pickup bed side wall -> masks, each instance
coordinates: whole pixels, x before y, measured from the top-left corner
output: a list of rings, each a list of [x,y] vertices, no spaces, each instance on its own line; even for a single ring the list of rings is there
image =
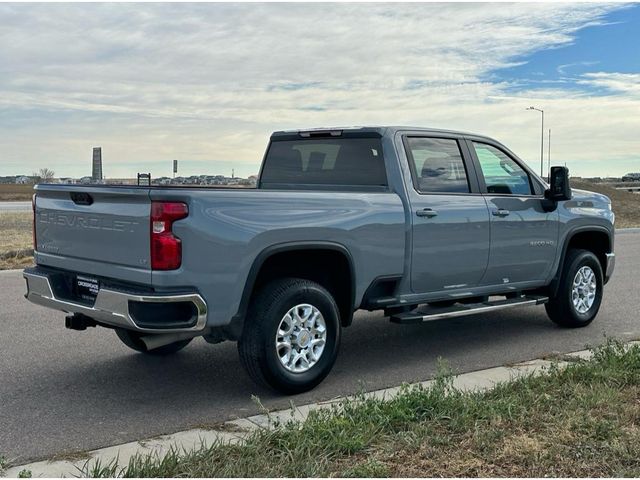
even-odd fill
[[[400,197],[393,193],[336,192],[257,190],[189,190],[151,189],[151,200],[183,201],[189,203],[189,217],[174,224],[174,233],[183,240],[183,261],[180,270],[152,273],[152,282],[155,287],[196,286],[207,302],[209,311],[208,326],[225,326],[238,311],[244,288],[252,266],[260,254],[267,249],[280,244],[299,242],[343,245],[352,256],[355,275],[354,308],[358,306],[368,286],[379,276],[402,273],[405,250],[405,212]]]

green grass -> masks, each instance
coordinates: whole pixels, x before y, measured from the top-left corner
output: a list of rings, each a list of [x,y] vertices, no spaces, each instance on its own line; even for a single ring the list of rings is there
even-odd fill
[[[221,476],[252,477],[306,477],[329,476],[359,477],[400,476],[535,476],[640,476],[640,347],[627,349],[612,340],[596,350],[593,361],[571,363],[565,369],[553,368],[546,375],[524,378],[504,384],[489,392],[479,393],[462,392],[453,388],[450,377],[442,374],[431,388],[405,388],[400,395],[388,401],[361,398],[345,402],[332,409],[313,412],[304,423],[290,423],[272,431],[261,430],[253,434],[241,445],[210,445],[188,451],[173,450],[163,457],[137,455],[127,466],[118,467],[115,461],[108,464],[87,464],[81,473],[93,477],[217,477]]]

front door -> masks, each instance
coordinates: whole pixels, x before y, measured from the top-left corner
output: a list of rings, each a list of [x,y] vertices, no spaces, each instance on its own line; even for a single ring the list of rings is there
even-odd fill
[[[463,160],[460,140],[453,138],[438,138],[422,136],[406,136],[405,147],[411,172],[413,187],[408,189],[411,206],[412,240],[411,275],[411,285],[413,293],[430,293],[470,288],[478,284],[485,273],[489,254],[489,215],[486,203],[480,192],[474,175],[469,175],[470,163]]]
[[[485,143],[472,141],[471,147],[476,156],[481,186],[484,192],[491,219],[491,250],[488,267],[482,283],[486,285],[507,284],[532,281],[540,282],[546,279],[552,267],[556,254],[559,224],[557,211],[547,213],[542,207],[542,195],[537,195],[532,176],[511,156],[496,146]]]

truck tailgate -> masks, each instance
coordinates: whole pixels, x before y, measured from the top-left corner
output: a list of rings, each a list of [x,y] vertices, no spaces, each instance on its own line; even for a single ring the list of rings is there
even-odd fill
[[[37,248],[37,262],[41,264],[109,277],[119,277],[118,271],[135,281],[149,282],[151,277],[150,262],[150,205],[149,190],[145,188],[60,185],[38,185],[36,189],[36,218],[35,225]]]

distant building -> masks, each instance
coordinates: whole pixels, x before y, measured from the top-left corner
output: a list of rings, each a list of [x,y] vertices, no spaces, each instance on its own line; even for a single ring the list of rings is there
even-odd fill
[[[93,150],[92,171],[92,175],[91,177],[93,182],[97,183],[101,182],[103,178],[102,161],[101,151],[101,147],[94,147]]]
[[[34,182],[34,177],[28,176],[18,175],[20,176],[16,176],[15,181],[16,184],[33,184]]]

